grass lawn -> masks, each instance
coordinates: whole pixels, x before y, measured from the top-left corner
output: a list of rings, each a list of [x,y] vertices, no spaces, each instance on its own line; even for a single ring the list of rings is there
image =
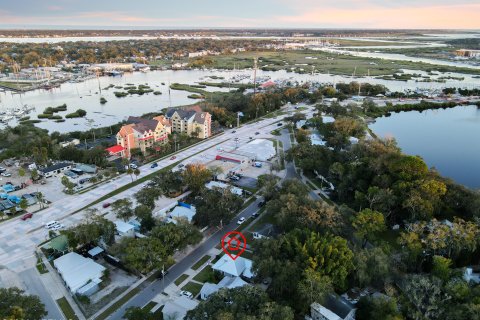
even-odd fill
[[[41,274],[47,273],[49,272],[45,265],[44,264],[41,258],[39,257],[38,256],[37,261],[36,267],[37,269],[40,273]]]
[[[153,314],[154,314],[156,320],[163,320],[163,315],[162,311],[164,306],[161,306],[160,308],[156,310]]]
[[[192,293],[194,297],[197,296],[200,291],[202,287],[202,285],[197,283],[192,282],[188,282],[183,288],[182,286],[182,290],[188,291]]]
[[[177,278],[174,282],[176,286],[178,286],[189,277],[188,276],[187,274],[182,274],[181,276]]]
[[[139,292],[140,292],[140,288],[136,287],[129,292],[124,296],[113,304],[106,310],[95,319],[98,320],[103,320],[107,318],[108,316],[119,308],[134,296]]]
[[[207,255],[204,256],[192,266],[193,271],[194,270],[197,270],[211,258],[211,256]]]
[[[223,252],[219,254],[212,260],[211,264],[212,262],[212,265],[216,263],[224,254]]]
[[[151,301],[141,309],[146,310],[148,310],[149,311],[153,309],[157,304],[156,302],[152,301]]]
[[[71,320],[78,319],[74,311],[65,297],[56,300],[56,301],[62,311],[62,312],[66,318],[66,319]]]
[[[215,279],[214,272],[211,266],[207,266],[199,273],[192,279],[202,283],[208,282],[213,283],[217,283],[219,282]]]

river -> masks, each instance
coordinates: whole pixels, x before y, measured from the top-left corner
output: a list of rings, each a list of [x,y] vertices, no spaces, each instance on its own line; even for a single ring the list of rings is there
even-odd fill
[[[466,106],[449,109],[431,110],[420,112],[415,111],[394,113],[389,117],[378,118],[370,127],[378,136],[387,137],[394,137],[404,153],[421,156],[429,166],[436,168],[440,174],[468,187],[475,189],[480,188],[480,143],[478,139],[480,135],[480,109],[475,106]]]
[[[79,83],[63,83],[60,88],[49,90],[35,90],[20,94],[14,94],[10,92],[0,92],[0,111],[5,111],[12,108],[18,108],[26,104],[37,109],[29,115],[34,119],[47,107],[57,106],[66,103],[68,107],[67,111],[58,113],[63,116],[80,108],[87,111],[87,117],[83,119],[68,119],[62,123],[56,123],[51,120],[43,120],[35,126],[53,131],[67,132],[111,125],[119,122],[131,115],[139,116],[145,113],[158,111],[169,106],[180,106],[194,103],[199,101],[187,98],[191,93],[184,91],[171,90],[170,98],[168,92],[168,83],[175,83],[194,84],[200,81],[220,82],[225,80],[216,80],[207,78],[213,75],[228,79],[236,75],[242,75],[249,76],[243,82],[251,81],[253,77],[253,70],[232,71],[210,70],[165,70],[144,73],[140,72],[127,73],[121,77],[103,77],[89,80]],[[300,84],[307,81],[312,81],[324,83],[335,83],[357,81],[375,84],[382,84],[392,91],[400,91],[419,88],[430,90],[453,86],[470,88],[479,86],[480,80],[468,75],[449,73],[440,74],[431,78],[448,75],[459,77],[464,77],[464,80],[449,80],[445,83],[423,83],[412,81],[396,81],[377,79],[370,77],[356,77],[325,74],[297,74],[284,71],[260,71],[256,72],[258,78],[270,78],[274,80],[298,81]],[[141,96],[134,95],[118,99],[113,93],[120,90],[113,88],[100,92],[99,87],[103,89],[111,84],[118,86],[124,86],[128,83],[150,85],[152,89],[162,91],[162,95],[145,94]],[[228,88],[207,87],[207,91],[228,91]],[[103,105],[99,104],[101,96],[109,101]],[[423,73],[419,71],[405,70],[409,73]],[[17,123],[13,120],[8,124],[12,126]]]

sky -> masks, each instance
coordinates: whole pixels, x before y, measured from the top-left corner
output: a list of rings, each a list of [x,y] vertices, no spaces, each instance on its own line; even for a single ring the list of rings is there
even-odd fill
[[[349,28],[436,29],[480,29],[480,0],[300,0],[167,0],[4,0],[0,0],[0,25],[13,25],[26,27],[34,25],[95,26],[170,27],[196,27],[213,28],[218,27],[241,28]]]

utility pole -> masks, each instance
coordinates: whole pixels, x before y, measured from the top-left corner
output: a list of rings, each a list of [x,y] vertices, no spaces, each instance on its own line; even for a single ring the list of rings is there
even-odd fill
[[[256,94],[256,81],[257,65],[257,59],[255,56],[254,61],[254,82],[253,80],[254,84],[254,98]]]

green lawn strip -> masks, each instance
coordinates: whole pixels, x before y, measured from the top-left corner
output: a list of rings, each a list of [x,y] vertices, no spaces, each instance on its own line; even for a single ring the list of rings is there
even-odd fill
[[[202,284],[200,284],[192,282],[188,282],[185,286],[182,287],[182,290],[191,292],[192,293],[194,297],[199,293],[202,287]]]
[[[145,310],[150,311],[158,304],[156,302],[152,301],[151,301],[141,309]]]
[[[117,310],[124,304],[134,296],[142,290],[138,287],[136,287],[129,292],[124,296],[109,307],[95,319],[98,320],[103,320],[105,319],[111,314]]]
[[[214,272],[211,266],[207,266],[192,279],[194,280],[203,283],[208,282],[213,283],[217,283],[219,282],[215,279]]]
[[[38,256],[37,261],[36,267],[37,269],[40,273],[40,274],[44,274],[49,272],[45,265],[44,264],[41,258],[39,257]]]
[[[56,300],[56,301],[62,312],[66,318],[68,320],[78,320],[78,318],[75,313],[71,306],[65,297]]]
[[[221,253],[219,253],[211,262],[212,265],[216,263],[224,254],[223,252]]]
[[[185,158],[157,171],[147,175],[132,182],[113,191],[103,196],[82,208],[77,210],[72,213],[73,214],[77,213],[90,207],[106,200],[120,193],[136,186],[151,179],[155,176],[162,172],[170,170],[180,163],[189,158]],[[226,141],[224,140],[214,145],[200,151],[196,153],[189,157],[190,158],[194,156]]]
[[[181,276],[177,278],[174,282],[175,285],[178,286],[189,277],[188,276],[187,274],[182,274]]]
[[[156,320],[163,320],[163,315],[162,311],[164,306],[162,306],[156,310],[153,314],[154,314]]]
[[[204,256],[198,261],[193,265],[191,269],[196,270],[197,270],[207,261],[212,257],[208,255],[206,255]]]

